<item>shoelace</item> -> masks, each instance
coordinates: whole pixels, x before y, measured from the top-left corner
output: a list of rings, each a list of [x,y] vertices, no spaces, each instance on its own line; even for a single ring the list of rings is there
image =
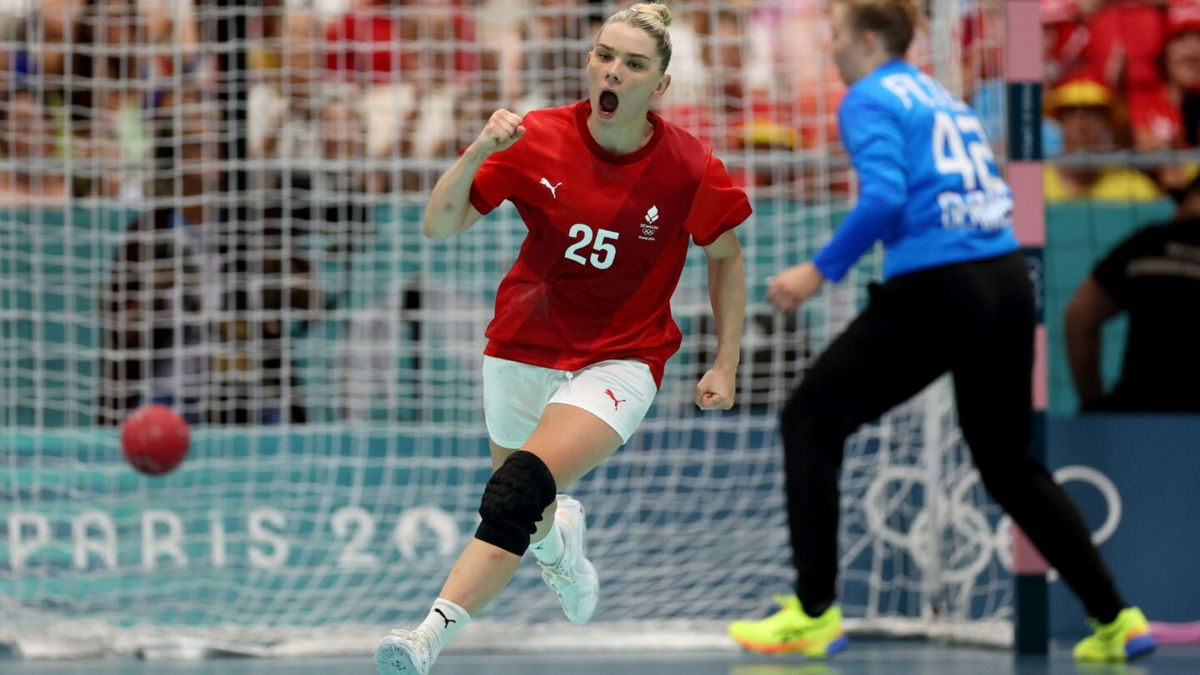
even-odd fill
[[[412,631],[401,629],[392,629],[389,634],[409,641],[418,646],[423,656],[428,654],[431,650],[431,646],[425,636],[418,631]]]
[[[572,578],[565,572],[557,568],[544,568],[543,575],[547,582],[554,587],[555,591],[561,595],[579,596],[583,594],[582,589],[575,585]]]
[[[543,569],[543,575],[548,584],[552,586],[558,595],[573,598],[581,598],[587,595],[587,589],[575,583],[575,581],[564,568],[555,565],[555,567]]]

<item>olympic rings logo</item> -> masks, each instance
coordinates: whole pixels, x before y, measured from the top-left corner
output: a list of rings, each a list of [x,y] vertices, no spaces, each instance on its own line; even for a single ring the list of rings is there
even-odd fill
[[[979,480],[978,470],[971,470],[944,489],[930,483],[930,472],[921,466],[884,465],[865,490],[862,506],[869,532],[880,541],[906,552],[926,578],[938,579],[947,584],[971,586],[995,558],[1011,573],[1013,566],[1011,543],[1013,522],[1007,514],[1000,518],[993,529],[980,504],[969,499]],[[1077,481],[1091,486],[1102,496],[1106,505],[1104,522],[1092,534],[1092,541],[1098,545],[1109,539],[1119,526],[1122,515],[1122,500],[1114,483],[1099,470],[1083,465],[1069,465],[1052,472],[1059,485]],[[925,494],[925,503],[905,531],[892,524],[898,501],[906,498],[919,486]],[[1057,579],[1052,569],[1050,579]],[[943,549],[950,555],[942,556]]]

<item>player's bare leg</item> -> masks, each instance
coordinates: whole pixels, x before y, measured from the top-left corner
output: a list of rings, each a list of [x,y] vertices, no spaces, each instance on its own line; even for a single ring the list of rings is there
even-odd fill
[[[583,555],[584,513],[578,501],[562,495],[546,508],[531,540],[534,555],[538,558],[548,583],[559,594],[569,619],[582,624],[590,617],[595,605],[595,572]],[[549,404],[524,449],[538,456],[545,462],[560,489],[575,482],[615,451],[622,443],[620,436],[606,423],[587,411],[567,404]],[[507,585],[521,559],[474,538],[451,572],[440,597],[462,599],[465,607],[482,609]],[[492,444],[493,465],[498,468],[513,451]],[[503,580],[497,579],[493,586],[486,583],[495,565],[502,565],[507,573]],[[539,547],[549,536],[562,537],[555,546]],[[575,588],[577,580],[593,588],[587,589]],[[577,573],[589,578],[579,579]],[[555,517],[561,511],[562,519]]]
[[[455,563],[430,613],[419,627],[412,631],[394,631],[381,642],[376,654],[377,672],[425,675],[443,647],[471,618],[490,603],[511,580],[521,560],[517,553],[474,537]],[[554,486],[566,486],[576,481],[614,452],[622,443],[621,437],[605,422],[583,409],[563,404],[550,404],[524,447],[520,462],[540,461],[553,479]],[[554,511],[560,504],[552,496],[536,526],[534,536],[544,537],[551,532],[555,520]],[[582,541],[571,541],[571,533],[564,531],[564,552],[578,551],[575,564],[582,558]],[[570,592],[563,600],[566,612],[569,599],[577,607],[588,604],[586,589],[582,594]],[[518,453],[502,453],[506,456],[499,466],[506,466]],[[583,558],[578,567],[590,571],[590,564]],[[496,450],[506,449],[493,447],[493,461],[499,459]],[[595,598],[589,601],[594,609]],[[591,609],[585,609],[590,618]]]
[[[556,593],[567,619],[578,624],[586,623],[592,617],[599,599],[599,581],[594,567],[585,554],[586,516],[583,506],[579,501],[565,494],[558,494],[540,525],[538,535],[542,537],[533,543],[530,549],[541,568],[543,580]],[[570,405],[550,404],[547,409],[557,411],[543,430],[541,424],[526,446],[557,438],[564,430],[555,425],[575,425],[585,420],[595,428],[585,432],[589,435],[608,436],[609,449],[605,457],[621,445],[620,436],[607,425],[592,415]],[[585,471],[571,478],[569,485],[582,476]]]
[[[600,582],[590,561],[583,554],[583,543],[587,535],[587,522],[582,503],[567,495],[559,495],[541,515],[537,530],[530,539],[529,549],[541,568],[541,576],[563,605],[563,612],[573,623],[583,623],[591,619],[598,601]],[[499,468],[516,449],[500,447],[495,441],[487,440],[492,452],[492,468]]]

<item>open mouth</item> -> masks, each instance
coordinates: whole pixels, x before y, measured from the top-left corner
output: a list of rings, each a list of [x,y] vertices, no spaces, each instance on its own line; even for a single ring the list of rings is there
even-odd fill
[[[601,91],[598,101],[598,112],[602,118],[609,118],[613,116],[617,110],[619,105],[619,98],[615,92],[608,90]]]

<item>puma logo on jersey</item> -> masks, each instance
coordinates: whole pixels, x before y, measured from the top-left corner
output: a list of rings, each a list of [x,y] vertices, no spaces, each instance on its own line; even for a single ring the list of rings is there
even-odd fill
[[[448,627],[452,623],[456,623],[456,620],[452,620],[447,617],[442,610],[435,607],[433,611],[437,613],[442,618],[445,623],[444,627]]]
[[[611,389],[606,389],[605,393],[614,403],[614,410],[618,410],[620,403],[626,402],[626,399],[617,399],[615,395]]]
[[[638,239],[649,241],[654,241],[659,226],[655,224],[660,217],[659,212],[656,205],[652,205],[647,211],[641,225],[641,234]]]
[[[556,191],[558,187],[562,185],[562,181],[552,186],[547,178],[541,177],[540,184],[546,187],[551,191],[552,197],[556,199]]]

